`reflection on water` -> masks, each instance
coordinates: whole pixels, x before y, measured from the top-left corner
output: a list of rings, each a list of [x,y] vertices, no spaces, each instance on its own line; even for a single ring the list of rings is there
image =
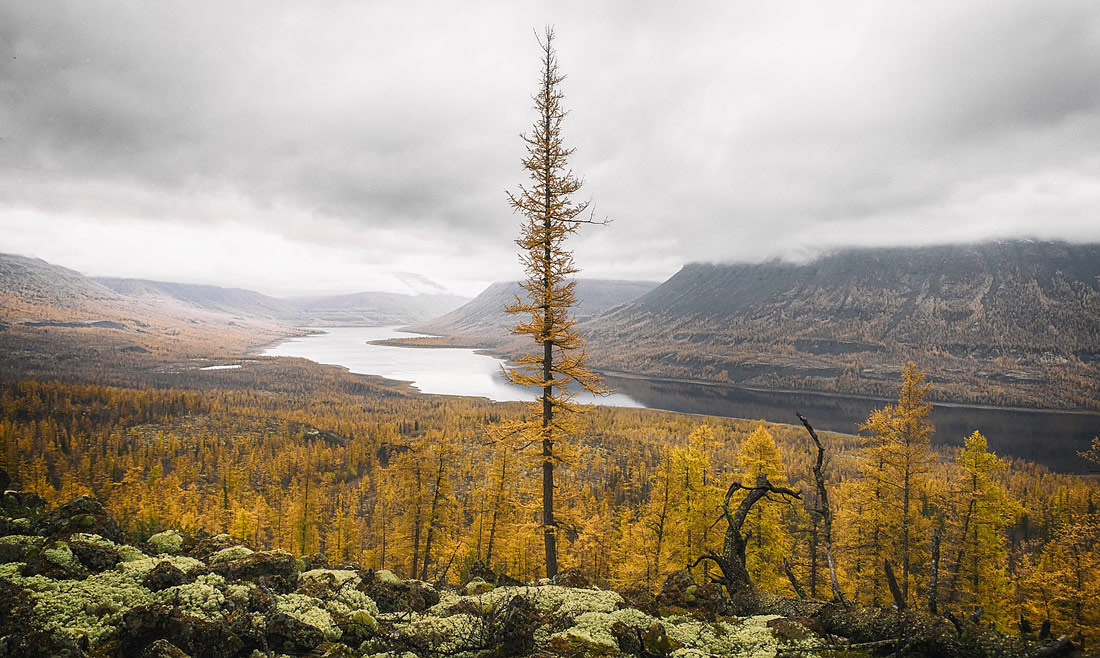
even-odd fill
[[[854,434],[873,409],[881,407],[889,402],[860,398],[793,392],[753,391],[729,386],[605,376],[607,384],[646,406],[682,412],[756,419],[797,424],[796,412],[801,412],[818,429]],[[1089,463],[1077,456],[1077,451],[1086,449],[1094,436],[1100,435],[1100,414],[1082,413],[1064,413],[975,407],[934,405],[931,418],[936,429],[932,443],[962,446],[964,438],[976,429],[986,436],[991,450],[999,455],[1017,457],[1041,463],[1056,471],[1085,473],[1089,471]]]
[[[372,345],[368,341],[416,335],[396,331],[394,327],[345,327],[322,329],[323,333],[297,338],[265,351],[264,356],[293,356],[346,367],[352,372],[408,381],[425,393],[485,397],[496,401],[531,400],[536,396],[530,389],[509,384],[500,373],[502,361],[467,349],[441,348],[412,348]],[[754,391],[730,386],[619,377],[604,375],[605,383],[618,392],[608,397],[578,396],[579,402],[616,406],[645,407],[681,412],[756,419],[797,424],[796,412],[801,412],[819,429],[853,434],[873,409],[883,406],[887,401],[797,392]],[[1002,456],[1012,456],[1035,461],[1060,472],[1087,472],[1090,465],[1075,454],[1087,448],[1093,436],[1100,435],[1100,414],[1047,412],[969,407],[933,406],[932,421],[936,427],[933,443],[961,445],[964,437],[977,429],[987,437],[990,449]]]
[[[477,354],[471,349],[445,348],[412,348],[370,344],[369,342],[397,337],[410,337],[420,335],[396,331],[396,327],[339,327],[318,329],[322,333],[296,338],[264,351],[263,356],[284,356],[305,358],[319,363],[344,366],[354,373],[376,375],[395,380],[408,381],[423,393],[483,397],[498,401],[533,400],[536,396],[530,389],[510,384],[501,374],[502,361],[489,356]],[[576,401],[584,403],[595,403],[612,406],[642,406],[626,395],[618,394],[597,398],[590,395],[578,395]]]

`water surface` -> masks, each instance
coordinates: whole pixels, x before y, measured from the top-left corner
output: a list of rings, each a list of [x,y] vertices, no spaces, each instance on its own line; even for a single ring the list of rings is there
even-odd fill
[[[395,327],[342,327],[318,329],[322,333],[296,338],[265,351],[263,355],[301,357],[320,363],[344,366],[352,372],[407,381],[424,393],[485,397],[495,401],[530,400],[536,396],[534,391],[508,383],[501,374],[502,361],[464,348],[414,348],[369,344],[374,340],[417,335],[396,331]],[[817,429],[854,433],[873,409],[880,408],[891,401],[811,392],[756,390],[727,385],[673,381],[656,378],[604,375],[604,381],[618,392],[608,397],[578,396],[578,401],[605,405],[647,407],[679,412],[756,419],[797,424],[796,412],[802,412]],[[936,427],[933,443],[962,446],[963,439],[975,430],[981,431],[996,454],[1032,460],[1062,472],[1088,473],[1091,465],[1076,454],[1088,448],[1091,438],[1100,434],[1100,414],[1011,409],[960,405],[934,405],[931,419]]]

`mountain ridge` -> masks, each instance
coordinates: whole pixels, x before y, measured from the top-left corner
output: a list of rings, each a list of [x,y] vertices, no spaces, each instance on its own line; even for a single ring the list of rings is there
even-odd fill
[[[902,364],[911,359],[928,372],[946,399],[1016,404],[1096,407],[1100,369],[1100,245],[1027,242],[1007,242],[933,247],[843,250],[808,263],[690,264],[654,290],[583,325],[593,367],[642,374],[676,376],[778,388],[809,389],[890,396],[892,392],[881,384],[895,380]],[[968,394],[966,385],[983,390]]]

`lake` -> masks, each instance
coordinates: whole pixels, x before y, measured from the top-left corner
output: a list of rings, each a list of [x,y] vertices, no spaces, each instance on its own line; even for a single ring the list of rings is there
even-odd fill
[[[293,339],[264,351],[262,355],[302,357],[320,363],[344,366],[353,372],[409,382],[424,393],[486,397],[498,401],[534,399],[533,391],[507,383],[499,371],[503,361],[465,349],[439,348],[411,348],[368,344],[376,340],[417,335],[397,331],[395,327],[341,327],[317,329],[324,332]],[[748,389],[735,386],[605,374],[605,382],[618,392],[608,397],[578,396],[578,401],[607,405],[655,408],[678,412],[757,419],[798,424],[795,412],[802,412],[817,429],[853,433],[872,410],[890,401],[842,395]],[[978,429],[988,438],[990,449],[1002,456],[1012,456],[1035,461],[1059,472],[1087,473],[1090,465],[1075,454],[1086,449],[1094,436],[1100,435],[1100,414],[999,408],[961,405],[934,405],[931,419],[936,427],[933,443],[962,446],[963,438]]]

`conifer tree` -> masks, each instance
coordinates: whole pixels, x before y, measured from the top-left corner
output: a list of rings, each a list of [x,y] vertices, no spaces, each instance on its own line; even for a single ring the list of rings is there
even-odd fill
[[[516,369],[504,371],[512,382],[541,390],[532,408],[532,419],[521,429],[525,439],[541,447],[542,487],[542,524],[547,577],[557,574],[557,527],[554,514],[554,467],[558,457],[554,445],[575,430],[568,413],[577,410],[570,386],[598,393],[605,391],[598,376],[585,366],[586,353],[571,310],[576,301],[572,276],[578,271],[571,252],[565,248],[565,240],[591,219],[582,218],[589,204],[571,199],[582,185],[567,164],[573,150],[563,146],[562,121],[566,113],[561,106],[563,95],[559,88],[564,76],[559,73],[551,27],[539,42],[543,53],[540,86],[532,98],[538,115],[531,133],[522,135],[528,155],[521,161],[532,183],[507,194],[512,208],[525,218],[517,244],[522,248],[520,259],[528,278],[520,285],[526,292],[526,299],[517,298],[507,312],[530,316],[512,328],[513,333],[531,336],[538,345],[538,351],[520,358]]]
[[[793,545],[793,540],[783,522],[783,505],[779,502],[764,498],[750,510],[744,526],[751,533],[746,548],[746,567],[754,583],[765,590],[775,592],[782,588],[783,559],[789,556]],[[781,487],[787,487],[785,471],[779,451],[773,437],[764,426],[760,424],[740,446],[738,462],[744,481],[754,482],[760,474],[766,475],[772,484]]]
[[[964,440],[964,448],[957,461],[961,471],[956,492],[956,516],[952,524],[949,545],[953,550],[947,600],[949,604],[961,599],[971,606],[982,606],[988,619],[1002,623],[1006,617],[1006,604],[1009,599],[1009,583],[1005,573],[1007,566],[1007,549],[1004,531],[1023,511],[998,478],[1007,470],[1007,462],[988,451],[986,438],[976,430]]]

